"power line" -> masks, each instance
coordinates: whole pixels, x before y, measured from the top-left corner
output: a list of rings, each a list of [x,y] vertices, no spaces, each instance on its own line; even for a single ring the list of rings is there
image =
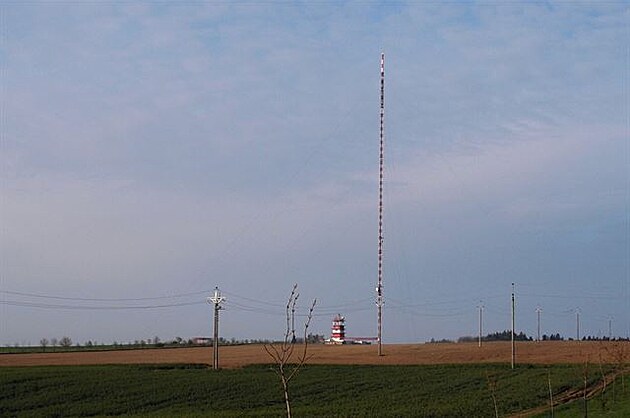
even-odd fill
[[[440,314],[425,313],[406,308],[401,308],[389,306],[385,309],[390,310],[401,311],[417,317],[441,318],[447,318],[462,317],[470,313],[462,311],[454,313]]]
[[[81,305],[40,302],[28,300],[2,300],[1,304],[9,306],[26,307],[46,309],[77,310],[120,310],[143,309],[152,309],[189,306],[204,303],[199,301],[144,305],[93,305],[79,304]],[[194,296],[208,292],[208,290],[161,296],[136,298],[89,298],[14,291],[0,290],[2,294],[32,298],[65,301],[88,302],[133,302],[155,300],[162,300]],[[284,315],[283,311],[284,305],[244,296],[229,292],[223,292],[233,298],[251,302],[249,303],[240,303],[232,300],[227,304],[229,308],[244,311],[274,315]],[[372,298],[365,298],[342,304],[323,306],[315,316],[327,316],[335,313],[340,309],[350,313],[369,309],[367,302]],[[355,308],[365,303],[365,308]]]
[[[478,301],[479,299],[474,298],[470,298],[454,299],[436,302],[428,302],[409,304],[393,298],[389,297],[388,300],[394,302],[398,304],[398,306],[405,307],[423,307],[443,305],[461,305],[462,303]],[[498,296],[491,296],[483,298],[485,299],[483,300],[496,298]]]
[[[60,294],[50,294],[5,290],[0,290],[0,295],[13,296],[9,299],[0,300],[0,306],[53,311],[130,311],[185,308],[205,303],[198,296],[209,291],[203,290],[161,296],[129,298],[99,298],[77,297]],[[406,303],[400,300],[389,298],[390,304],[385,308],[387,312],[396,312],[400,315],[412,318],[431,318],[447,320],[451,318],[462,318],[470,314],[469,310],[460,309],[461,304],[475,300],[474,298],[449,299],[419,303]],[[279,317],[284,316],[284,304],[229,292],[222,292],[230,297],[230,301],[223,304],[229,310],[252,314]],[[341,312],[358,314],[371,309],[370,297],[320,307],[313,317],[324,318]],[[559,310],[555,312],[551,309],[546,309],[546,314],[550,317],[566,318],[575,314],[575,309]],[[489,304],[485,301],[483,309],[493,314],[503,315],[509,312],[505,307]],[[595,316],[591,319],[608,322],[608,335],[612,334],[609,317]],[[306,317],[308,312],[295,313],[299,317]],[[599,296],[587,295],[583,298],[599,298]],[[483,299],[493,299],[498,296],[491,295]],[[582,326],[581,321],[575,328]],[[182,300],[176,298],[190,298]]]
[[[240,295],[225,291],[222,291],[222,293],[234,298],[242,299],[247,301],[261,304],[270,306],[283,308],[284,304],[280,302],[277,303],[265,301]]]
[[[29,307],[47,309],[78,310],[132,310],[157,309],[175,307],[189,306],[203,304],[203,301],[190,302],[156,305],[146,305],[124,306],[95,306],[73,305],[66,305],[52,304],[6,300],[1,300],[0,304],[5,305],[23,307]]]
[[[547,294],[526,294],[528,293],[520,294],[519,292],[519,296],[530,297],[548,298],[569,299],[603,299],[608,300],[617,299],[621,300],[623,297],[608,295],[569,295]]]
[[[71,297],[33,293],[12,291],[0,290],[0,293],[17,296],[25,296],[44,299],[66,300],[73,301],[103,302],[132,301],[155,300],[159,300],[177,298],[192,296],[207,293],[211,290],[204,290],[193,292],[161,296],[153,297],[131,298],[93,298]]]

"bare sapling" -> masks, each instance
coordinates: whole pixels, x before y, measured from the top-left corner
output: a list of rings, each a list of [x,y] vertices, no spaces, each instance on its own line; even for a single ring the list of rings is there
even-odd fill
[[[603,382],[601,397],[602,407],[605,411],[606,409],[606,405],[607,401],[606,396],[607,382],[607,378],[604,372],[603,365],[603,360],[602,355],[600,350],[599,357],[599,369],[602,379],[602,384]]]
[[[618,372],[621,378],[622,388],[622,392],[624,395],[626,390],[625,385],[625,375],[626,369],[625,371],[627,360],[627,350],[626,352],[627,345],[627,341],[618,341],[615,347],[615,356]]]
[[[614,402],[616,387],[616,380],[618,375],[621,379],[622,387],[622,393],[625,393],[625,377],[627,358],[627,342],[622,341],[618,341],[614,343],[609,347],[606,347],[606,350],[613,361],[615,365],[615,369],[613,379],[613,402]]]
[[[550,407],[550,414],[551,418],[555,417],[554,416],[554,412],[553,393],[552,389],[550,372],[548,369],[548,387],[549,391]]]
[[[582,369],[582,376],[584,385],[583,390],[583,399],[584,413],[584,417],[587,418],[588,416],[588,403],[587,392],[588,386],[589,370],[589,363],[588,359],[587,359]]]
[[[297,293],[297,284],[295,284],[289,297],[286,307],[286,327],[283,339],[281,343],[271,344],[264,344],[263,346],[268,355],[273,359],[274,363],[273,369],[280,379],[284,395],[287,418],[291,417],[291,408],[289,392],[289,383],[306,363],[311,356],[307,356],[308,340],[307,333],[313,314],[316,303],[316,299],[314,299],[307,314],[303,329],[304,333],[302,348],[293,358],[297,341],[295,337],[295,314],[297,301],[299,297],[299,293]]]
[[[615,374],[613,374],[613,389],[612,404],[615,405],[615,401],[617,396],[617,375]]]

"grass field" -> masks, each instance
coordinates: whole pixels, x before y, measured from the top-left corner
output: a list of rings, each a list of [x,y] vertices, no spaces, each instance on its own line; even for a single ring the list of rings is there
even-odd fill
[[[5,367],[0,375],[0,417],[79,416],[281,416],[285,410],[278,379],[268,366],[258,365],[216,372],[199,365],[104,365],[85,366]],[[548,400],[548,372],[556,396],[582,384],[582,368],[578,365],[520,366],[513,372],[507,364],[454,365],[370,366],[308,365],[296,378],[292,391],[294,414],[298,416],[383,416],[494,417],[493,386],[500,417],[545,404]],[[588,379],[594,384],[599,378],[595,374]]]
[[[583,416],[584,404],[581,399],[585,366],[588,362],[589,416],[616,417],[630,416],[630,385],[624,389],[619,380],[614,384],[609,380],[605,394],[601,393],[602,374],[625,363],[630,344],[625,342],[550,342],[517,344],[517,368],[513,372],[509,367],[510,343],[495,342],[479,347],[475,344],[413,344],[384,346],[384,356],[377,356],[373,346],[309,346],[309,352],[313,356],[292,387],[293,408],[296,416],[414,416],[453,417],[469,416],[490,417],[495,415],[493,394],[501,417],[528,411],[528,416],[549,416],[547,376],[551,377],[556,417]],[[92,351],[58,353],[0,354],[0,398],[0,416],[244,416],[281,416],[284,412],[283,398],[278,379],[265,363],[271,361],[260,345],[221,347],[221,371],[215,372],[206,368],[212,359],[212,349],[208,347],[167,349]],[[611,364],[600,369],[599,363]]]

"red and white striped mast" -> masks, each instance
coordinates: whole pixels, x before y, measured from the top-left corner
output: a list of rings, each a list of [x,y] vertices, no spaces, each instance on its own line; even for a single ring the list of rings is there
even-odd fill
[[[382,322],[383,290],[382,280],[383,272],[383,191],[384,169],[384,53],[381,54],[380,75],[380,146],[379,169],[379,201],[378,212],[379,216],[378,231],[378,283],[376,289],[377,297],[376,302],[378,313],[378,355],[382,356]]]

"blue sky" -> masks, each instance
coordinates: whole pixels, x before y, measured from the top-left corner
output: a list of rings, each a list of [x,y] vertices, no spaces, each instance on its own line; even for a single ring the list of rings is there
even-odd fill
[[[580,307],[583,335],[607,334],[611,316],[615,334],[626,336],[630,327],[630,86],[630,14],[627,3],[382,3],[378,2],[316,3],[199,2],[182,4],[120,3],[42,3],[0,4],[2,27],[0,199],[0,344],[37,343],[40,338],[68,335],[77,341],[126,341],[159,335],[162,339],[210,334],[209,311],[203,291],[218,285],[229,298],[222,316],[222,335],[239,338],[279,337],[282,329],[282,304],[293,283],[299,283],[303,300],[318,298],[313,330],[328,335],[330,319],[337,311],[347,316],[349,335],[375,335],[374,289],[376,282],[379,58],[386,53],[385,342],[409,342],[476,334],[478,301],[486,305],[485,327],[488,331],[508,329],[511,282],[517,283],[517,328],[534,335],[537,304],[543,307],[543,331],[575,335],[574,309]],[[198,302],[190,305],[150,309],[110,309]],[[119,299],[162,298],[137,301]]]

